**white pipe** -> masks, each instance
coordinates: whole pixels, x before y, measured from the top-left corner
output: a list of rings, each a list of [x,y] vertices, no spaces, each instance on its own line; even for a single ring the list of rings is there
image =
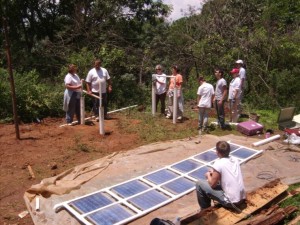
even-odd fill
[[[237,126],[238,124],[239,123],[229,122],[224,123],[228,125],[233,125]],[[218,122],[211,122],[211,124],[219,125],[218,124]]]
[[[152,82],[152,115],[154,116],[156,112],[156,84],[153,80]],[[154,76],[156,75],[152,75],[152,78],[156,78]]]
[[[93,97],[100,99],[101,97],[98,96],[87,92],[86,90],[83,90],[84,93]]]
[[[83,93],[82,95],[83,89],[83,84],[84,80],[82,78],[81,83],[81,87],[80,102],[80,124],[85,124],[85,119],[84,121],[85,115],[85,101]]]
[[[134,107],[137,107],[137,105],[132,105],[134,106],[131,106],[119,109],[108,112],[108,114],[120,111]]]
[[[40,210],[40,201],[39,197],[36,197],[36,205],[35,210],[38,211]]]
[[[104,129],[104,111],[102,101],[102,83],[100,78],[99,81],[99,96],[101,96],[99,102],[99,131],[100,135],[104,135],[105,134]]]
[[[278,133],[277,135],[269,137],[269,138],[256,142],[255,141],[252,145],[256,147],[260,145],[262,145],[275,140],[280,138],[280,136]]]
[[[173,100],[173,124],[176,124],[177,116],[177,112],[178,106],[177,108],[178,102],[178,91],[175,85],[174,89]]]

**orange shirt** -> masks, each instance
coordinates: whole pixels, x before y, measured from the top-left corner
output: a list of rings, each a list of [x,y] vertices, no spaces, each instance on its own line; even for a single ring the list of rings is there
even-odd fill
[[[181,89],[182,84],[183,80],[182,76],[181,74],[177,74],[175,77],[170,79],[169,90],[173,90],[175,86],[176,83],[176,88],[179,89]]]

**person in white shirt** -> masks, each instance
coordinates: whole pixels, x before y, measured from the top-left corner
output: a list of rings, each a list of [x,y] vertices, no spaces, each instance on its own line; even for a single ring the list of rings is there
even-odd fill
[[[221,129],[225,129],[225,115],[224,104],[226,100],[227,94],[227,83],[225,79],[223,78],[224,72],[223,70],[219,69],[215,69],[215,76],[217,80],[215,91],[215,95],[214,100],[215,107],[217,114],[218,122],[221,128]]]
[[[75,65],[71,63],[68,67],[68,73],[65,77],[64,81],[66,89],[65,88],[64,97],[64,102],[63,109],[66,113],[66,122],[68,123],[72,123],[73,121],[74,114],[76,114],[77,120],[79,124],[80,120],[80,106],[81,86],[81,81],[79,77],[76,73],[77,69]]]
[[[109,119],[108,115],[107,114],[108,109],[107,98],[107,89],[109,93],[112,91],[112,86],[110,77],[108,72],[105,68],[101,67],[101,61],[102,60],[98,59],[94,61],[94,68],[89,71],[86,80],[87,93],[92,94],[99,96],[99,80],[101,83],[101,88],[102,94],[101,92],[102,98],[102,102],[104,109],[104,119]],[[99,116],[99,99],[93,98],[93,112],[95,116]],[[108,88],[107,86],[108,83]]]
[[[230,111],[230,122],[237,122],[239,117],[239,112],[240,94],[240,90],[241,80],[239,76],[238,77],[239,72],[239,68],[235,68],[230,71],[230,74],[231,72],[233,78],[230,83],[229,88],[229,92],[228,96]]]
[[[156,71],[155,78],[154,82],[155,80],[156,100],[156,110],[155,110],[157,113],[158,104],[160,100],[161,107],[161,109],[160,111],[162,115],[165,115],[165,109],[166,91],[166,74],[163,73],[163,69],[161,65],[157,65],[155,68]]]
[[[197,100],[199,111],[198,130],[203,131],[205,131],[207,128],[208,118],[208,114],[212,106],[212,102],[214,97],[214,89],[212,85],[206,82],[204,78],[200,76],[199,81],[200,86],[198,87],[197,94]]]
[[[240,97],[240,102],[241,102],[243,98],[246,85],[246,81],[247,79],[246,75],[246,71],[244,67],[244,61],[239,59],[239,60],[236,61],[236,66],[239,70],[239,76],[241,80]]]
[[[228,142],[224,141],[220,141],[216,143],[216,153],[219,158],[211,165],[211,169],[205,175],[207,180],[201,180],[197,181],[196,186],[196,190],[198,203],[202,210],[211,206],[211,199],[212,199],[220,203],[223,207],[236,209],[238,207],[245,201],[246,197],[245,189],[241,170],[240,165],[238,160],[229,156],[230,150],[230,146]]]

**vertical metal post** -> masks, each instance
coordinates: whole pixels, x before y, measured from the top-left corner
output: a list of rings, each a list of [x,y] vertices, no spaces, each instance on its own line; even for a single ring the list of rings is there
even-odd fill
[[[173,124],[176,124],[177,118],[178,101],[178,90],[175,85],[174,89],[173,102]]]
[[[156,78],[156,77],[153,73],[152,78],[152,115],[155,116],[156,110],[156,83],[154,82]]]
[[[17,107],[15,89],[14,80],[11,62],[10,42],[9,40],[7,27],[7,23],[6,18],[2,17],[4,30],[5,39],[5,43],[7,60],[9,76],[10,84],[11,88],[11,92],[13,111],[14,121],[16,136],[17,139],[20,139],[20,134],[19,129],[18,118]]]
[[[104,135],[105,134],[104,129],[104,113],[102,101],[102,87],[101,83],[102,85],[101,79],[99,79],[99,99],[100,97],[99,102],[99,131],[100,135]]]
[[[81,87],[80,102],[80,116],[81,114],[80,120],[80,124],[84,125],[85,123],[85,99],[83,93],[83,84],[84,80],[82,78],[81,83]]]

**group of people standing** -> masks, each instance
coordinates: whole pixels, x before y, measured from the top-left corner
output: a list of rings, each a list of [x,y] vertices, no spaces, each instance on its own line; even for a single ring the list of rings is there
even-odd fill
[[[230,73],[232,75],[232,79],[229,85],[229,89],[226,81],[224,78],[224,71],[219,68],[214,69],[215,76],[217,80],[215,90],[213,86],[205,81],[204,77],[199,77],[199,83],[200,85],[197,92],[197,105],[199,109],[199,115],[198,130],[204,131],[207,129],[208,115],[210,108],[214,105],[217,114],[218,124],[220,125],[221,129],[225,129],[225,114],[224,105],[227,100],[228,95],[229,108],[230,112],[229,118],[230,122],[237,122],[238,120],[241,108],[241,102],[244,94],[246,79],[246,71],[244,67],[244,62],[241,60],[236,60],[236,67],[231,70]]]
[[[82,82],[77,74],[77,66],[71,63],[68,67],[68,73],[65,77],[64,82],[66,88],[64,94],[64,106],[63,108],[66,113],[66,121],[68,124],[73,122],[74,113],[79,123],[80,119],[80,98],[82,94]],[[102,98],[102,104],[104,108],[104,119],[109,119],[107,112],[108,112],[107,107],[108,103],[107,98],[107,91],[109,94],[112,90],[112,86],[110,76],[108,72],[105,68],[101,67],[101,59],[94,60],[94,67],[88,73],[85,81],[86,85],[87,93],[97,96]],[[93,98],[93,112],[96,117],[99,115],[99,98]],[[101,84],[101,97],[99,94],[100,86]]]

